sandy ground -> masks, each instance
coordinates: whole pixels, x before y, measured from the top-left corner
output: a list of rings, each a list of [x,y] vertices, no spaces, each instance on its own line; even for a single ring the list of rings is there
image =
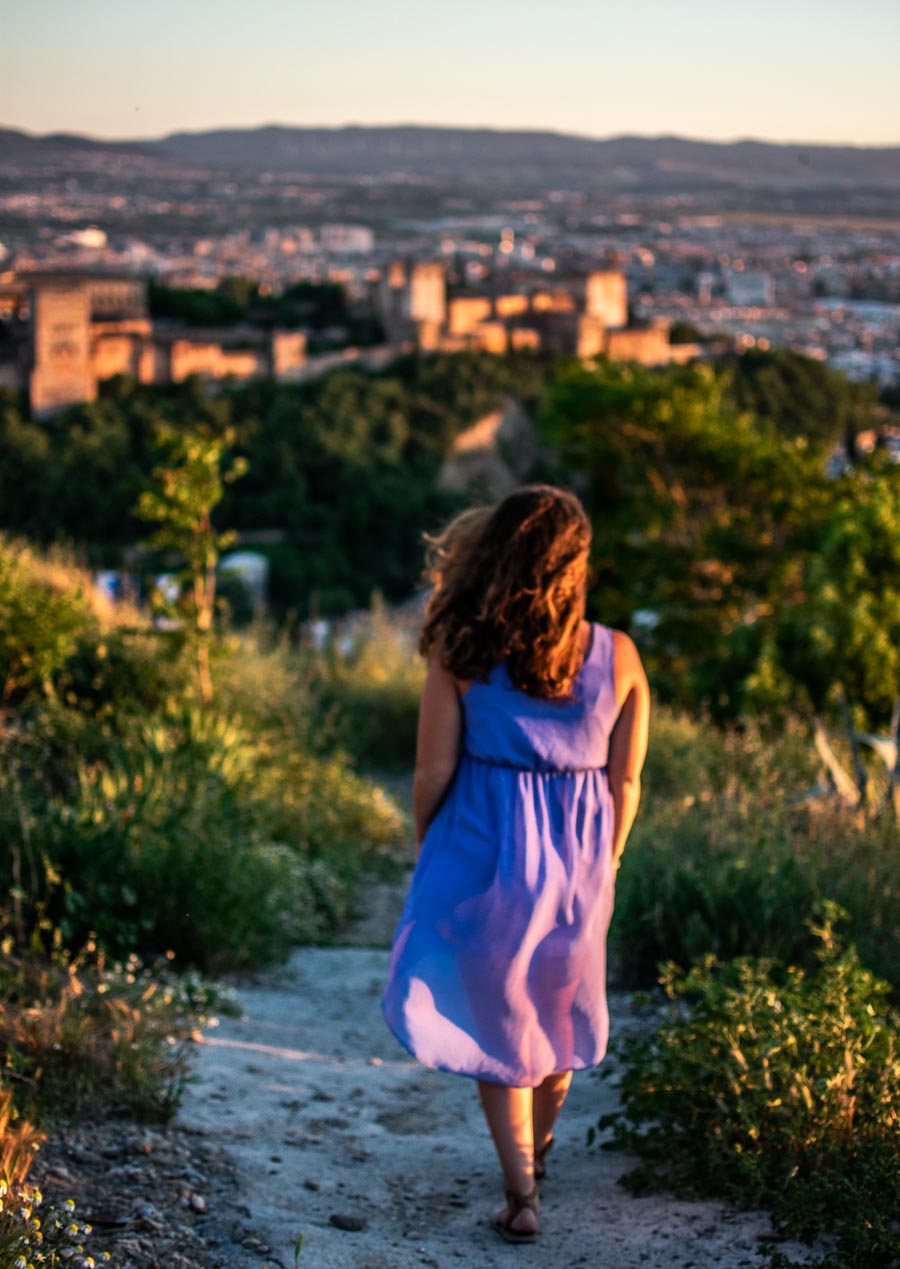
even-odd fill
[[[771,1230],[765,1215],[734,1212],[717,1203],[688,1203],[661,1196],[633,1199],[615,1181],[633,1162],[623,1155],[586,1146],[587,1129],[617,1104],[614,1082],[594,1071],[577,1074],[561,1120],[541,1197],[541,1236],[531,1247],[505,1245],[490,1228],[490,1215],[502,1202],[502,1186],[473,1081],[423,1069],[399,1046],[383,1024],[379,1003],[389,956],[382,944],[402,895],[397,887],[381,887],[374,895],[368,918],[348,934],[349,946],[298,949],[288,967],[241,991],[244,1019],[224,1019],[199,1050],[195,1081],[184,1100],[180,1123],[228,1148],[240,1177],[232,1217],[238,1221],[227,1263],[237,1267],[293,1265],[298,1235],[304,1235],[299,1268],[404,1269],[408,1266],[506,1266],[518,1261],[561,1269],[577,1266],[608,1269],[727,1269],[763,1265],[758,1236]],[[610,1000],[613,1032],[629,1025],[628,997],[613,993]],[[780,1249],[804,1259],[802,1248],[785,1243]]]

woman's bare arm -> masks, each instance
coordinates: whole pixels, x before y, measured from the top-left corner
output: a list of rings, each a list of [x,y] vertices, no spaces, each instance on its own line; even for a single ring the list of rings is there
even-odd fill
[[[617,869],[639,805],[641,789],[640,777],[648,746],[650,697],[647,680],[638,652],[631,638],[623,632],[614,631],[615,682],[616,696],[620,711],[611,736],[607,772],[615,810],[612,850],[613,868]]]
[[[462,712],[458,687],[455,679],[443,668],[437,655],[433,654],[429,661],[419,710],[416,762],[413,784],[413,809],[417,847],[420,849],[427,830],[439,807],[455,773],[458,762],[462,730]]]

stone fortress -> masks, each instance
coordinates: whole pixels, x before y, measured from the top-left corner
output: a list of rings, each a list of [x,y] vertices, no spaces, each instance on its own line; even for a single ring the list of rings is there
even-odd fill
[[[99,382],[126,373],[142,384],[178,383],[194,373],[210,379],[288,378],[303,367],[306,359],[306,337],[303,332],[270,330],[244,326],[207,331],[151,321],[147,305],[147,283],[141,278],[121,274],[25,272],[15,275],[0,275],[0,315],[25,334],[13,362],[0,367],[0,385],[26,390],[34,418],[46,417],[69,405],[96,400]]]
[[[0,346],[0,385],[26,391],[34,418],[47,417],[69,405],[96,400],[99,382],[122,373],[143,384],[177,383],[194,374],[211,380],[267,378],[283,381],[303,379],[335,364],[335,353],[309,359],[306,332],[245,325],[204,330],[150,319],[145,279],[125,274],[38,271],[0,274],[0,319],[14,337]],[[445,265],[440,262],[393,260],[372,288],[371,305],[384,327],[387,344],[381,354],[417,347],[422,353],[472,350],[500,354],[524,351],[559,353],[587,360],[599,356],[656,366],[692,358],[700,351],[695,345],[670,345],[668,321],[659,318],[643,325],[629,323],[625,274],[599,270],[570,283],[524,291],[448,295]],[[345,358],[358,350],[344,349]]]
[[[447,295],[445,269],[443,263],[394,261],[377,286],[376,309],[391,342],[412,338],[420,350],[449,352],[477,350],[501,354],[527,350],[551,352],[587,359],[599,356],[654,365],[687,360],[700,354],[697,345],[670,345],[668,320],[661,317],[643,325],[629,322],[626,278],[622,272],[611,270],[590,272],[586,277],[552,287],[505,293]]]

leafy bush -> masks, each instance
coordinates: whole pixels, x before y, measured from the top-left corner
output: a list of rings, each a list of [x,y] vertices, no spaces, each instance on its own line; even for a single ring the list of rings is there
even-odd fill
[[[157,632],[138,626],[93,632],[79,639],[59,678],[60,693],[68,705],[110,721],[115,727],[117,719],[124,715],[152,713],[165,708],[169,700],[189,695],[190,673],[180,632]]]
[[[841,690],[851,699],[862,728],[873,731],[886,724],[900,689],[896,578],[900,521],[900,470],[877,455],[839,481],[826,475],[833,412],[812,408],[796,426],[804,407],[831,400],[843,416],[842,431],[872,422],[873,394],[808,361],[779,353],[745,380],[742,358],[734,375],[701,363],[652,371],[623,362],[586,366],[560,361],[542,395],[537,421],[556,456],[555,480],[576,485],[595,526],[594,585],[589,601],[591,613],[626,629],[638,612],[646,619],[641,640],[648,670],[659,697],[732,721],[764,713],[773,705],[835,713]]]
[[[80,639],[94,621],[84,589],[68,571],[51,567],[51,562],[37,559],[27,548],[0,540],[0,697],[5,702],[17,702],[48,691],[76,649]]]
[[[887,1007],[888,987],[862,966],[854,948],[843,948],[834,933],[835,907],[828,904],[823,924],[810,930],[817,942],[818,969],[812,973],[768,959],[741,958],[726,965],[708,955],[687,973],[670,964],[661,979],[675,1006],[654,1036],[626,1041],[626,1068],[621,1087],[623,1113],[602,1118],[600,1128],[614,1127],[613,1145],[635,1152],[643,1162],[622,1180],[635,1191],[668,1187],[684,1195],[719,1195],[742,1207],[769,1206],[785,1231],[807,1240],[826,1232],[836,1237],[836,1255],[825,1260],[830,1269],[886,1269],[900,1258],[900,1051],[897,1046],[898,1015]]]
[[[811,964],[813,943],[804,922],[824,898],[839,901],[850,913],[850,932],[866,964],[900,990],[900,900],[895,883],[900,861],[900,837],[889,811],[862,824],[856,813],[804,798],[817,779],[805,733],[799,725],[789,724],[780,736],[767,735],[755,727],[725,733],[660,708],[655,714],[646,774],[644,800],[618,874],[615,915],[610,930],[611,965],[622,982],[635,987],[655,983],[658,962],[671,959],[684,966],[707,952],[725,959],[740,955],[770,956]]]
[[[120,736],[108,739],[104,756],[91,762],[77,761],[68,781],[55,789],[22,757],[40,748],[41,739],[19,734],[0,779],[5,788],[0,821],[11,847],[9,860],[18,870],[6,882],[25,883],[32,895],[39,889],[41,855],[45,855],[64,880],[50,908],[69,946],[78,946],[92,933],[111,954],[176,952],[181,961],[216,968],[248,966],[282,958],[294,943],[323,938],[346,917],[365,851],[393,843],[404,829],[403,817],[385,794],[345,769],[337,760],[283,750],[251,735],[239,722],[193,708],[178,715],[134,724]]]
[[[171,695],[185,693],[189,681],[180,636],[155,632],[138,610],[125,603],[113,606],[98,593],[88,572],[81,570],[63,550],[40,555],[26,544],[0,537],[0,699],[20,709],[54,696],[68,705],[110,720],[123,713],[161,709]]]

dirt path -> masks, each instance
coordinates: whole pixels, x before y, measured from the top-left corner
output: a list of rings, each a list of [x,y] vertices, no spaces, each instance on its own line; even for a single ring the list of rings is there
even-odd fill
[[[530,1265],[614,1269],[727,1269],[761,1265],[757,1235],[770,1229],[765,1216],[733,1213],[720,1204],[679,1202],[663,1197],[634,1199],[614,1182],[630,1163],[625,1156],[586,1147],[586,1132],[616,1101],[615,1089],[595,1071],[577,1075],[557,1133],[557,1143],[542,1192],[542,1234],[538,1245],[522,1249],[503,1244],[489,1228],[489,1215],[503,1198],[498,1173],[472,1081],[429,1071],[413,1061],[387,1031],[378,1006],[389,958],[385,948],[351,944],[386,941],[397,915],[398,887],[382,887],[373,896],[372,915],[348,934],[348,947],[298,949],[288,967],[240,993],[246,1014],[242,1020],[224,1019],[202,1048],[180,1118],[185,1127],[208,1135],[231,1152],[240,1178],[228,1265],[292,1267],[298,1235],[305,1237],[298,1265],[315,1268],[404,1269],[408,1266],[506,1266],[526,1259]],[[628,1024],[629,1006],[625,994],[611,995],[613,1030]]]

